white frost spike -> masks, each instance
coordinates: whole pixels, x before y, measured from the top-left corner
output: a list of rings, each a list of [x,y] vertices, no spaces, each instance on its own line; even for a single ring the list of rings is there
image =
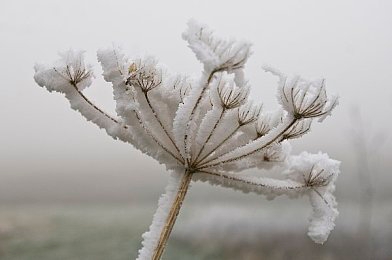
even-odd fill
[[[332,95],[328,100],[326,103],[323,111],[322,114],[318,120],[318,122],[323,122],[326,117],[331,116],[331,113],[334,108],[339,104],[339,96],[335,95]]]
[[[335,220],[339,213],[336,207],[337,205],[335,198],[331,193],[325,193],[322,199],[317,193],[312,193],[308,195],[313,209],[310,219],[310,223],[309,227],[308,232],[309,237],[316,243],[323,244],[327,240],[330,233],[335,227]],[[328,204],[324,203],[328,200]]]
[[[250,48],[251,44],[244,42],[239,42],[232,40],[226,40],[217,38],[212,31],[206,26],[201,24],[194,20],[190,20],[188,23],[188,27],[187,31],[183,33],[183,39],[188,42],[189,46],[196,55],[200,62],[204,64],[205,71],[219,71],[226,70],[230,71],[241,68],[243,67],[251,53]]]
[[[162,197],[149,232],[144,234],[143,248],[139,252],[139,259],[148,260],[161,258],[177,216],[191,181],[200,180],[246,192],[254,192],[271,198],[285,194],[292,198],[308,194],[313,210],[308,234],[316,243],[323,243],[334,226],[334,221],[337,215],[336,204],[333,194],[335,181],[339,172],[339,163],[320,153],[315,155],[304,153],[292,157],[289,139],[301,137],[310,130],[311,123],[316,118],[321,122],[334,108],[338,102],[336,97],[328,98],[324,80],[311,81],[298,77],[288,77],[276,69],[264,68],[279,77],[278,92],[279,110],[261,114],[261,106],[248,101],[249,89],[243,69],[250,54],[250,44],[217,38],[210,29],[192,20],[183,36],[200,61],[204,64],[204,70],[199,78],[191,78],[185,75],[170,74],[153,57],[128,59],[119,48],[99,50],[97,56],[103,70],[103,78],[112,85],[117,117],[113,117],[94,104],[82,91],[91,84],[93,75],[90,66],[84,63],[82,51],[69,51],[61,54],[61,60],[51,66],[36,65],[34,78],[38,85],[52,91],[63,93],[70,103],[72,108],[78,111],[87,119],[105,130],[110,136],[128,143],[163,164],[172,172],[166,192]],[[261,178],[257,176],[247,176],[241,171],[252,169],[270,169],[277,166],[283,167],[283,178]]]

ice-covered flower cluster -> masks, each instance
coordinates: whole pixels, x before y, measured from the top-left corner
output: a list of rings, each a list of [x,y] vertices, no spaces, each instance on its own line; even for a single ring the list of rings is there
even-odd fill
[[[275,111],[264,111],[261,104],[257,104],[249,100],[249,84],[244,78],[243,68],[251,53],[250,44],[219,38],[209,28],[191,20],[183,37],[204,67],[201,77],[196,80],[184,75],[171,74],[153,58],[127,58],[120,48],[98,50],[98,60],[102,66],[104,79],[112,84],[117,116],[113,117],[92,103],[81,91],[91,85],[93,74],[90,66],[84,64],[82,52],[69,51],[61,54],[61,60],[52,66],[35,65],[35,80],[41,86],[53,91],[64,93],[74,109],[106,131],[111,137],[127,142],[160,162],[173,172],[166,194],[161,200],[149,232],[144,235],[143,249],[139,250],[139,259],[150,259],[162,254],[160,244],[165,237],[168,221],[173,219],[172,205],[181,203],[191,180],[199,180],[247,192],[261,193],[271,197],[284,194],[291,196],[308,195],[313,209],[308,235],[317,243],[324,243],[334,226],[334,221],[337,215],[336,204],[333,194],[335,181],[339,173],[339,162],[331,159],[324,153],[291,155],[290,139],[298,138],[309,132],[313,120],[322,121],[337,105],[337,98],[327,96],[324,80],[309,81],[297,76],[289,77],[278,71],[270,68],[264,68],[280,78],[277,91],[280,108]],[[276,166],[282,166],[285,178],[266,178],[262,176],[246,175],[240,171],[252,168],[269,169]]]

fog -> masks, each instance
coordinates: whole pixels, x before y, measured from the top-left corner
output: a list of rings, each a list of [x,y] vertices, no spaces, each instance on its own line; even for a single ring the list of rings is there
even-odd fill
[[[322,124],[314,124],[311,132],[300,139],[292,142],[295,154],[307,149],[312,152],[323,151],[342,162],[342,173],[338,181],[337,201],[357,201],[364,188],[359,177],[365,166],[365,182],[370,184],[376,200],[390,202],[392,198],[391,156],[392,70],[392,2],[387,0],[373,1],[203,1],[83,1],[79,0],[59,1],[40,0],[32,1],[4,1],[0,2],[0,74],[1,78],[0,113],[1,120],[0,141],[0,205],[8,205],[32,203],[107,203],[148,201],[153,205],[166,184],[167,174],[163,166],[128,145],[112,139],[69,107],[68,101],[61,94],[52,94],[39,87],[33,80],[33,67],[36,62],[50,62],[57,59],[57,52],[72,48],[86,50],[87,60],[94,65],[95,79],[92,86],[85,92],[97,105],[115,115],[110,85],[102,80],[100,67],[96,59],[96,50],[110,46],[114,43],[122,46],[131,57],[147,54],[155,56],[172,71],[196,76],[200,74],[201,66],[180,36],[189,19],[194,18],[210,26],[220,35],[253,42],[253,53],[245,69],[252,88],[251,99],[263,102],[267,109],[277,108],[276,79],[261,69],[262,64],[268,64],[288,74],[298,74],[311,79],[326,78],[328,92],[340,94],[340,104]],[[265,200],[252,195],[247,197],[231,191],[196,183],[192,188],[190,200],[202,201],[206,198],[217,201],[244,200]]]
[[[60,94],[53,95],[38,87],[32,79],[34,62],[50,62],[57,58],[57,52],[71,48],[87,50],[88,61],[94,65],[96,80],[86,93],[99,105],[114,115],[114,105],[110,88],[100,76],[101,71],[95,57],[96,50],[110,46],[114,43],[121,45],[131,55],[153,54],[171,70],[198,76],[201,66],[181,38],[188,19],[193,17],[209,25],[220,35],[248,40],[253,43],[253,53],[246,68],[247,77],[252,85],[252,99],[262,101],[268,110],[277,107],[275,95],[276,79],[260,69],[263,64],[269,64],[289,74],[297,74],[310,78],[326,78],[328,92],[340,94],[340,104],[331,117],[322,124],[315,124],[311,133],[293,143],[295,153],[306,149],[314,152],[321,150],[343,162],[343,172],[339,181],[340,185],[356,183],[356,157],[351,135],[360,126],[353,120],[352,111],[356,111],[362,118],[362,127],[370,141],[371,149],[379,167],[376,180],[383,184],[389,175],[390,139],[391,122],[389,114],[392,110],[391,70],[392,66],[392,33],[390,29],[392,5],[390,1],[333,1],[324,2],[304,1],[280,1],[255,3],[251,1],[199,1],[195,2],[177,1],[152,2],[148,1],[97,1],[93,3],[85,1],[3,1],[1,5],[0,26],[2,36],[0,53],[2,60],[0,67],[2,82],[0,113],[2,119],[0,155],[0,200],[28,197],[33,198],[34,191],[47,195],[69,189],[94,190],[131,190],[145,185],[157,188],[164,184],[166,177],[163,167],[125,144],[112,140],[78,114],[70,110],[66,100]]]

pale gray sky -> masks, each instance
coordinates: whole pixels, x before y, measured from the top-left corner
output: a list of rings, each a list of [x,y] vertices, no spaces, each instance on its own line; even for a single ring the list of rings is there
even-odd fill
[[[353,149],[349,141],[350,131],[353,127],[350,118],[350,109],[354,106],[358,107],[370,132],[375,133],[382,132],[387,135],[391,132],[392,92],[392,1],[354,1],[226,1],[84,1],[79,0],[57,1],[47,0],[17,1],[1,1],[0,6],[0,73],[1,77],[0,114],[1,118],[0,143],[0,195],[4,197],[14,186],[22,189],[21,198],[33,190],[40,190],[45,194],[62,188],[52,184],[57,182],[73,188],[73,192],[87,188],[95,189],[108,188],[105,183],[114,182],[113,187],[126,187],[129,183],[136,182],[142,187],[148,183],[161,186],[167,176],[156,162],[127,145],[114,141],[103,132],[70,109],[64,97],[58,94],[51,94],[37,86],[33,80],[33,66],[35,62],[50,62],[57,58],[57,52],[71,48],[86,49],[88,60],[95,65],[96,81],[86,93],[100,106],[113,113],[114,107],[111,97],[111,88],[101,79],[99,65],[94,58],[96,50],[118,42],[131,54],[152,54],[174,71],[197,75],[201,67],[181,37],[188,19],[192,17],[210,26],[220,35],[248,40],[253,43],[253,54],[246,68],[247,78],[251,81],[253,98],[264,102],[268,108],[276,107],[275,90],[275,79],[261,70],[261,65],[267,63],[289,74],[298,74],[310,78],[326,77],[327,81],[327,91],[341,95],[341,104],[323,124],[314,126],[312,132],[293,144],[296,152],[306,149],[315,152],[322,150],[344,162],[343,183],[349,183],[353,175]],[[379,158],[389,172],[391,163],[386,161],[391,155],[391,138],[388,139]]]

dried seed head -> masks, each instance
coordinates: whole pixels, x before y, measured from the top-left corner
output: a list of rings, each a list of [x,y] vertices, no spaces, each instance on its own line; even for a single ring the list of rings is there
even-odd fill
[[[318,170],[316,165],[313,165],[309,172],[308,173],[303,175],[305,185],[308,187],[323,187],[328,185],[332,179],[335,173],[331,172],[326,172],[326,170],[322,168]]]
[[[338,102],[337,97],[328,98],[327,95],[325,85],[325,80],[321,80],[316,82],[310,82],[295,76],[293,79],[289,80],[285,78],[280,94],[281,103],[285,109],[287,111],[292,114],[293,117],[297,119],[310,118],[314,118],[318,117],[322,120],[334,109]]]
[[[266,148],[263,153],[263,161],[268,162],[283,162],[285,159],[287,155],[288,154],[284,153],[284,149],[282,148],[282,144],[278,143],[274,143],[274,144]]]
[[[135,63],[133,63],[129,66],[128,71],[128,73],[131,74],[137,71],[137,67]]]
[[[263,136],[267,134],[271,129],[271,127],[269,123],[269,118],[265,116],[259,116],[259,117],[256,124],[255,124],[257,136],[258,138]]]
[[[249,93],[249,87],[247,86],[241,87],[237,87],[233,79],[232,78],[228,78],[226,73],[222,73],[218,81],[217,91],[222,105],[224,108],[229,109],[237,108],[245,103],[248,97]]]
[[[226,40],[221,38],[217,38],[212,31],[208,27],[193,20],[189,21],[189,29],[183,34],[183,38],[188,41],[189,45],[197,55],[198,59],[204,63],[206,71],[212,71],[216,72],[223,71],[227,71],[232,72],[232,71],[243,67],[251,53],[251,44],[246,42],[240,42],[232,40]],[[205,51],[200,52],[201,48]]]
[[[151,58],[147,58],[143,60],[140,59],[133,62],[128,68],[128,75],[126,79],[126,84],[141,88],[145,93],[161,85],[162,81],[162,71],[157,68],[155,60]]]
[[[311,126],[312,120],[310,119],[306,119],[304,120],[298,121],[289,129],[282,135],[282,140],[289,139],[293,139],[298,138],[304,135],[309,132]]]
[[[238,112],[238,121],[240,125],[245,125],[256,121],[258,118],[261,112],[262,106],[260,105],[255,105],[251,102],[249,102],[239,107]]]
[[[182,76],[177,76],[174,78],[172,78],[169,84],[171,85],[174,91],[179,98],[181,103],[184,103],[184,99],[189,93],[192,88],[190,81],[190,79],[186,76],[180,75]]]
[[[68,51],[62,54],[61,55],[65,64],[59,66],[53,67],[54,71],[58,73],[62,77],[70,83],[75,86],[76,86],[83,81],[88,80],[93,76],[92,71],[90,66],[86,66],[83,59],[83,52]]]

